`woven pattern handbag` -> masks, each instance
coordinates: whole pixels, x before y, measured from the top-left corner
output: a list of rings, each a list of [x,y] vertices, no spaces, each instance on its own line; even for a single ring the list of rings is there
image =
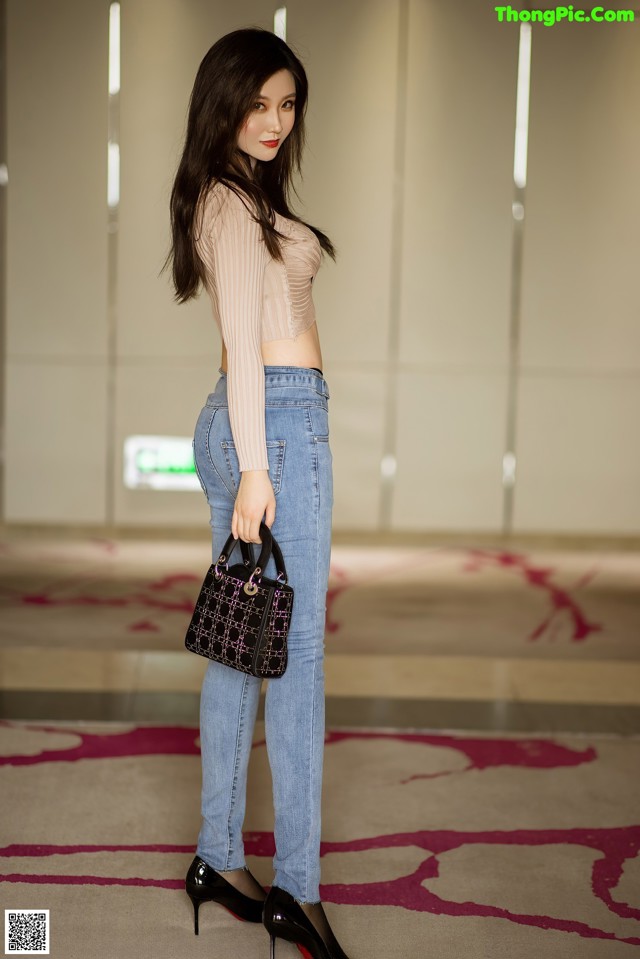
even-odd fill
[[[269,528],[261,521],[260,528],[261,550],[257,564],[254,564],[252,544],[236,539],[230,534],[217,561],[209,568],[199,594],[185,640],[185,646],[190,651],[252,675],[265,678],[282,676],[287,667],[287,639],[293,605],[294,590],[288,583],[282,552]],[[272,551],[277,571],[276,580],[268,578],[262,574]],[[228,567],[229,558],[239,540],[244,562]]]

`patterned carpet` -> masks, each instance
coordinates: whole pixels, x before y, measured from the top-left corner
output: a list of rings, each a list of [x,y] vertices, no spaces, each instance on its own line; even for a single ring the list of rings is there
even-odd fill
[[[640,603],[640,556],[630,551],[580,551],[469,546],[385,547],[333,545],[326,629],[328,703],[322,826],[322,896],[330,922],[350,959],[615,959],[640,954]],[[43,538],[0,542],[0,769],[0,910],[49,909],[52,959],[269,959],[269,939],[262,926],[240,923],[216,903],[202,905],[198,938],[183,881],[197,842],[201,779],[196,712],[179,712],[197,705],[204,660],[183,651],[184,632],[211,552],[207,542],[59,541]],[[266,888],[272,880],[273,832],[271,785],[262,720],[257,721],[250,767],[245,839],[248,865]],[[276,959],[300,957],[294,945],[278,941]],[[567,728],[594,733],[554,733]]]
[[[415,731],[329,729],[326,740],[321,893],[332,925],[350,959],[388,959],[415,956],[533,959],[540,956],[609,959],[634,955],[640,945],[640,830],[637,801],[640,739],[565,736],[561,738],[446,734]],[[197,729],[191,727],[1,722],[0,728],[0,789],[3,799],[0,889],[4,908],[50,909],[52,959],[208,956],[217,959],[268,959],[268,936],[261,926],[239,923],[221,907],[208,903],[201,910],[201,936],[194,937],[191,906],[183,890],[183,876],[193,855],[199,822],[200,767]],[[266,886],[271,882],[273,849],[271,787],[262,723],[257,723],[250,767],[245,841],[248,865]],[[278,942],[277,959],[300,955],[293,945]]]

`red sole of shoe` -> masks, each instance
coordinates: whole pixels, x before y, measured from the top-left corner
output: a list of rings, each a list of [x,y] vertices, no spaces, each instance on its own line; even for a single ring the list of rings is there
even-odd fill
[[[296,944],[298,949],[305,958],[306,959],[314,959],[305,947],[299,944]]]
[[[242,917],[239,916],[232,911],[232,910],[225,906],[224,908],[235,918],[240,921],[244,922],[248,921]]]

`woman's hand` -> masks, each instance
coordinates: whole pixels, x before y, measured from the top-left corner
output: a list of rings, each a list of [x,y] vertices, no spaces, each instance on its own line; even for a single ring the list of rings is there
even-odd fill
[[[268,470],[247,470],[240,473],[241,477],[238,493],[236,497],[231,527],[232,532],[235,539],[240,538],[246,542],[261,543],[259,535],[260,524],[266,511],[265,523],[270,529],[275,519],[276,503],[273,489]]]

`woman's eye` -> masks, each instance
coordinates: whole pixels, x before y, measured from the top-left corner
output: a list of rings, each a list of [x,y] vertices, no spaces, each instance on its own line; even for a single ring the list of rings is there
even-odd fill
[[[287,100],[289,101],[285,101],[284,107],[285,106],[289,105],[291,108],[295,107],[295,101],[293,100]]]

